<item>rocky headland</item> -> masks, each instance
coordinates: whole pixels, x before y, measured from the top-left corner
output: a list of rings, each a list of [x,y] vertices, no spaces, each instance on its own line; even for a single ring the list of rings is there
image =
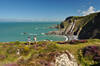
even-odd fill
[[[100,39],[100,35],[99,37],[100,33],[100,12],[96,12],[98,13],[93,13],[89,15],[85,16],[71,16],[67,18],[62,22],[61,23],[61,24],[57,26],[59,30],[57,31],[51,31],[45,34],[49,35],[48,34],[60,35],[71,36],[75,35],[78,36],[78,39],[92,39],[96,38]]]

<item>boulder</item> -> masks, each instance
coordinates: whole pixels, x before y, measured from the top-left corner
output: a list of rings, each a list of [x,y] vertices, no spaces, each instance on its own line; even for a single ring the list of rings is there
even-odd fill
[[[57,57],[55,59],[55,66],[79,66],[76,60],[72,54],[67,51],[64,53],[63,53]]]
[[[44,34],[46,35],[62,35],[62,32],[60,31],[50,31],[47,33]]]

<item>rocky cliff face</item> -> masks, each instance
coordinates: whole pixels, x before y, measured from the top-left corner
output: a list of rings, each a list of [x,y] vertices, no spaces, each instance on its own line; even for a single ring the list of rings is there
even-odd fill
[[[82,17],[77,16],[73,16],[69,17],[66,19],[65,18],[65,22],[64,20],[60,25],[61,30],[62,28],[62,34],[65,35],[77,35],[79,39],[85,39],[96,38],[100,38],[99,34],[100,36],[100,12],[96,13],[95,13],[85,16],[80,16]]]

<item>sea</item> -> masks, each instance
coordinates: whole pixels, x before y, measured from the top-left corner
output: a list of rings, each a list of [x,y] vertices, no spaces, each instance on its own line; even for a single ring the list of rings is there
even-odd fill
[[[36,36],[37,37],[37,41],[42,41],[46,40],[55,41],[64,41],[65,39],[65,37],[64,36],[54,35],[45,35],[45,33],[48,33],[50,31],[55,31],[59,29],[53,28],[49,28],[55,26],[58,24],[60,24],[60,22],[0,22],[0,42],[5,42],[20,41],[27,41],[29,36],[30,38],[31,36],[31,41],[33,41],[33,37]]]

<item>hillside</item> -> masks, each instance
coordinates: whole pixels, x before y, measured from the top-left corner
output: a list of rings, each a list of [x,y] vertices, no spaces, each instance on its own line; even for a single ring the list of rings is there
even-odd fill
[[[99,34],[100,36],[100,12],[97,13],[95,13],[85,16],[72,16],[67,18],[61,23],[59,28],[62,30],[62,34],[65,35],[77,35],[79,39],[85,39],[96,38],[100,38]]]
[[[100,53],[99,55],[98,51],[100,51],[100,40],[96,39],[92,40],[92,39],[87,41],[85,40],[78,41],[64,42],[63,41],[55,42],[43,41],[35,43],[31,43],[29,46],[26,42],[17,42],[19,41],[14,42],[0,43],[0,66],[62,66],[58,64],[63,64],[63,63],[65,64],[67,60],[67,65],[63,65],[66,66],[68,65],[68,63],[72,63],[73,61],[73,64],[78,63],[78,65],[72,65],[70,66],[77,66],[79,65],[84,66],[93,66],[91,65],[95,66],[95,64],[99,64],[100,58],[94,59],[94,57],[100,57]],[[84,57],[83,49],[86,47],[90,49],[85,50],[87,51],[90,53],[86,53]],[[91,56],[91,51],[88,50],[93,50],[90,48],[94,48],[95,52],[96,50],[96,53],[92,51],[93,54]],[[95,48],[99,47],[99,49],[95,49]],[[63,62],[59,62],[62,60],[63,60]],[[76,58],[76,63],[75,61]],[[18,50],[19,48],[19,52]],[[67,57],[68,55],[68,59]],[[60,57],[61,56],[63,57]]]

